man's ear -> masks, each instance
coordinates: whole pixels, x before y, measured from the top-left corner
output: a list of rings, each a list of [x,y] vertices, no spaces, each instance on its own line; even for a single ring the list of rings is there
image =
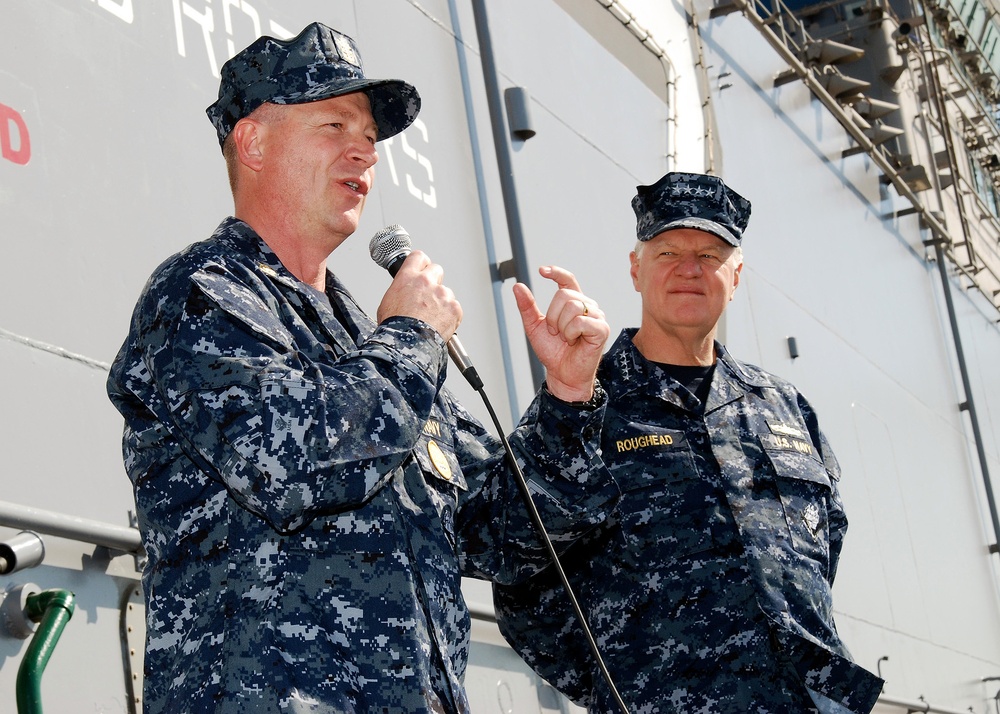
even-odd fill
[[[260,171],[263,166],[263,135],[266,130],[265,125],[252,119],[245,118],[240,120],[232,130],[236,153],[239,163],[254,171]]]
[[[743,267],[743,263],[741,261],[736,267],[734,271],[733,284],[732,289],[730,295],[730,301],[732,300],[735,294],[736,288],[739,286],[741,273]]]

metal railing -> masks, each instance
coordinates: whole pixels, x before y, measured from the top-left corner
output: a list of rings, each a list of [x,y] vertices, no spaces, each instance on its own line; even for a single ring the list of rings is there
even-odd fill
[[[940,212],[926,205],[918,193],[906,181],[901,171],[908,167],[881,142],[875,141],[870,137],[873,126],[851,107],[839,101],[827,88],[832,78],[851,79],[830,64],[819,68],[805,61],[807,46],[820,40],[811,36],[804,24],[782,0],[721,0],[710,13],[711,18],[737,11],[741,12],[761,33],[788,64],[790,70],[776,78],[776,84],[796,78],[802,81],[858,145],[844,153],[865,153],[870,157],[899,195],[913,206],[905,214],[919,213],[921,223],[933,233],[933,242],[941,244],[948,260],[995,309],[1000,313],[1000,292],[993,286],[1000,286],[1000,272],[977,258],[967,235],[954,236]],[[956,247],[966,247],[971,263],[958,259]],[[936,117],[935,126],[942,131],[948,131],[947,117]],[[967,78],[956,67],[951,73],[956,82],[967,82]],[[956,186],[963,175],[956,165],[951,165]],[[970,95],[983,106],[982,97],[969,85]],[[880,10],[898,22],[889,8],[880,6]],[[926,32],[926,48],[932,47],[930,35]],[[998,155],[1000,155],[1000,134],[997,134]],[[979,197],[970,187],[966,193]],[[996,222],[1000,236],[1000,218]],[[949,53],[949,61],[956,61]],[[996,130],[991,120],[991,130]]]
[[[41,533],[106,547],[112,550],[141,555],[143,550],[138,529],[130,527],[119,526],[4,501],[0,501],[0,526],[30,530]]]

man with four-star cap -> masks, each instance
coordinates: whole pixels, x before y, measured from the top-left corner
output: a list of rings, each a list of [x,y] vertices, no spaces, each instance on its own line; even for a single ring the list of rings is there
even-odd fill
[[[650,186],[639,186],[633,200],[638,240],[630,256],[633,285],[642,298],[641,325],[623,331],[602,361],[598,376],[609,397],[602,434],[602,456],[623,494],[613,515],[571,545],[561,559],[615,684],[629,711],[687,714],[866,714],[874,705],[883,682],[853,662],[835,627],[831,590],[847,525],[838,487],[841,472],[812,407],[791,383],[734,357],[717,339],[719,322],[741,279],[743,241],[752,205],[717,177],[672,171]],[[559,582],[550,567],[521,584],[494,584],[498,623],[507,640],[539,674],[591,712],[621,712],[588,649]]]

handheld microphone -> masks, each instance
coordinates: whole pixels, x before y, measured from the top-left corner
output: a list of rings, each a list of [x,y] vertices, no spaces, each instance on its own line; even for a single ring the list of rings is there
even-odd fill
[[[369,252],[374,262],[385,269],[394,277],[412,250],[410,235],[399,224],[393,224],[382,229],[373,236],[369,244]],[[447,343],[449,355],[461,373],[477,391],[483,389],[483,383],[477,371],[459,339],[457,334],[453,334]]]

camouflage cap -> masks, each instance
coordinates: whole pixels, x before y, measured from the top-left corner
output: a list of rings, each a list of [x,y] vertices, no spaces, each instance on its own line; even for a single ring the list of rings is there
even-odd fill
[[[748,223],[751,211],[750,202],[725,185],[721,178],[700,174],[669,172],[651,186],[637,186],[637,194],[632,201],[632,206],[637,218],[637,238],[641,241],[647,241],[665,231],[682,228],[698,229],[713,234],[734,246],[739,246]]]
[[[370,79],[365,77],[357,45],[352,38],[315,21],[290,40],[280,40],[264,35],[225,63],[222,69],[218,100],[205,110],[216,129],[221,146],[239,120],[247,116],[265,102],[284,105],[311,102],[360,91],[366,92],[370,100],[372,113],[378,128],[378,141],[400,133],[414,121],[420,109],[420,98],[416,88],[399,79]]]

